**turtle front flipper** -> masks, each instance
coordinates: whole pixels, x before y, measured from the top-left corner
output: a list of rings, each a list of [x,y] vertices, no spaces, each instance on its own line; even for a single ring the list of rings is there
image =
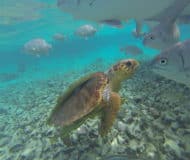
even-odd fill
[[[100,129],[99,131],[101,136],[105,136],[107,134],[109,130],[112,126],[119,110],[121,104],[121,100],[119,94],[118,94],[114,92],[112,92],[110,96],[110,100],[109,101],[103,108],[101,122]]]

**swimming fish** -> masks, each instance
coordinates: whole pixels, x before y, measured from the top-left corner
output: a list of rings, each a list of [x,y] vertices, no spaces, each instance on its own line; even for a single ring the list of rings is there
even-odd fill
[[[151,29],[151,31],[144,36],[143,44],[146,46],[148,46],[157,49],[163,49],[168,47],[173,44],[174,44],[179,41],[180,36],[180,32],[178,27],[176,23],[176,21],[181,12],[183,11],[186,6],[190,4],[190,0],[175,0],[175,1],[170,7],[166,8],[164,12],[163,12],[157,16],[150,19],[151,20],[156,20],[160,22],[160,23]]]
[[[53,39],[57,40],[62,41],[66,38],[65,37],[62,33],[56,33],[53,35]]]
[[[174,1],[175,0],[161,0],[163,1],[154,0],[108,0],[57,0],[57,4],[58,8],[62,10],[63,12],[71,14],[75,19],[86,20],[97,22],[100,23],[98,22],[109,20],[125,21],[131,19],[135,19],[137,23],[137,36],[141,31],[141,24],[144,20],[155,16],[162,13],[164,9],[170,6]],[[186,14],[190,14],[190,5],[180,14],[182,15]]]
[[[92,25],[87,24],[82,26],[81,26],[76,30],[74,34],[78,36],[82,37],[86,39],[89,37],[90,37],[94,36],[97,31]]]
[[[119,50],[122,52],[125,52],[127,54],[138,55],[143,54],[142,48],[141,50],[138,46],[133,45],[129,45],[125,47],[123,47]]]
[[[154,59],[151,61],[150,66],[154,72],[158,74],[167,78],[186,85],[186,86],[190,87],[190,39],[182,42],[179,42],[164,50]]]
[[[47,55],[50,50],[52,49],[52,45],[46,42],[47,41],[41,38],[35,38],[37,39],[33,39],[29,41],[24,44],[24,51],[27,53],[34,55],[38,57],[40,57],[40,55],[44,55],[45,54]]]
[[[170,6],[174,1],[175,0],[166,0],[162,1],[152,0],[140,0],[142,1],[136,0],[86,0],[57,0],[57,5],[62,11],[70,13],[74,17],[77,19],[82,19],[99,22],[105,20],[109,20],[113,19],[122,20],[132,19],[143,20],[157,15],[162,12],[164,7],[164,9]],[[184,10],[183,14],[187,14],[190,13],[190,5],[188,8]]]
[[[123,26],[121,21],[112,19],[110,20],[104,20],[100,22],[104,24],[105,24],[119,28],[122,28]]]

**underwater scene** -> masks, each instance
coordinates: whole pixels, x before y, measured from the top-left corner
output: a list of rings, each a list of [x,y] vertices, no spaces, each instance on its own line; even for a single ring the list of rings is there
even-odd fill
[[[0,115],[0,160],[190,160],[190,0],[0,0]]]

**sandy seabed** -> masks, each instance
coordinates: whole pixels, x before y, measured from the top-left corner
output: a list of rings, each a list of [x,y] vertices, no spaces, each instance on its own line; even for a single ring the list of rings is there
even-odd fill
[[[94,119],[89,119],[79,128],[71,133],[71,140],[72,144],[68,146],[63,143],[59,137],[56,129],[47,125],[46,121],[56,102],[57,97],[66,89],[69,84],[88,72],[92,72],[96,66],[93,66],[91,70],[85,70],[80,73],[73,72],[60,75],[56,75],[46,80],[40,80],[20,82],[12,84],[7,87],[0,90],[0,159],[5,160],[66,160],[84,160],[88,159],[93,160],[110,160],[127,159],[131,160],[135,159],[140,160],[144,159],[149,160],[188,160],[190,156],[190,89],[184,86],[156,75],[143,67],[130,79],[123,82],[122,87],[119,93],[124,101],[113,127],[107,137],[101,138],[98,134],[98,129],[99,121],[98,117]]]

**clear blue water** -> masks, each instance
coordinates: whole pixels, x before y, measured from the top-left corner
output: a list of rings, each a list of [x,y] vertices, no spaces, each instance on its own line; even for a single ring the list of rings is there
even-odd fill
[[[26,0],[16,1],[10,0],[5,3],[5,0],[0,0],[0,51],[1,55],[0,62],[0,155],[0,160],[42,159],[40,160],[51,159],[59,160],[68,159],[86,159],[83,155],[85,151],[80,151],[80,145],[92,144],[98,139],[96,135],[91,139],[96,139],[91,141],[83,135],[82,140],[74,143],[74,146],[65,146],[62,141],[58,140],[51,141],[51,137],[56,137],[56,132],[45,123],[49,114],[56,102],[57,97],[72,83],[88,72],[106,71],[113,64],[122,59],[134,58],[142,62],[151,60],[154,56],[158,54],[158,51],[147,47],[144,47],[141,40],[134,37],[131,32],[135,27],[134,21],[130,19],[129,23],[124,24],[123,28],[117,28],[106,25],[103,26],[94,22],[74,20],[71,15],[64,13],[57,8],[54,0],[43,0],[39,1],[31,0],[30,3]],[[157,156],[157,159],[170,160],[185,160],[190,154],[190,147],[185,144],[179,144],[180,134],[176,134],[174,129],[168,133],[160,134],[160,137],[165,136],[169,133],[173,133],[174,142],[169,140],[162,144],[168,147],[162,157]],[[30,54],[26,54],[23,48],[24,44],[34,38],[44,38],[48,43],[52,44],[53,48],[47,56],[36,57]],[[97,34],[87,40],[75,36],[74,31],[80,26],[85,24],[91,24],[97,28]],[[129,154],[127,147],[123,150],[119,152],[117,147],[109,152],[107,151],[101,155],[99,150],[88,146],[87,152],[92,158],[97,159],[107,155],[112,155]],[[120,52],[120,48],[127,45],[136,45],[143,49],[144,54],[139,56],[129,55]],[[181,40],[187,39],[190,34],[190,25],[180,25],[181,35]],[[55,33],[62,33],[68,37],[65,41],[57,41],[52,38]],[[181,127],[179,132],[183,132],[187,139],[190,139],[189,126]],[[106,142],[96,148],[106,148],[106,145],[113,144],[109,140],[111,136],[113,137],[114,133],[104,141]],[[178,91],[181,86],[177,88],[175,83],[170,85],[168,80],[162,79],[160,83],[166,81],[170,88],[174,84],[174,91]],[[137,92],[131,93],[126,93],[127,96],[138,95],[138,87],[131,87]],[[155,145],[156,154],[163,151]],[[188,95],[180,91],[182,99]],[[173,99],[176,99],[174,94],[169,102],[173,104]],[[43,2],[43,6],[39,7],[39,2]],[[122,146],[127,146],[130,142],[128,141]],[[136,83],[131,80],[128,85]],[[139,155],[137,150],[133,154]],[[148,142],[143,146],[148,147]],[[171,152],[176,152],[173,157]],[[33,16],[39,13],[39,17]],[[145,32],[148,26],[144,26]],[[15,9],[15,5],[20,9]],[[77,158],[76,154],[81,156]],[[179,148],[182,148],[179,152]]]

